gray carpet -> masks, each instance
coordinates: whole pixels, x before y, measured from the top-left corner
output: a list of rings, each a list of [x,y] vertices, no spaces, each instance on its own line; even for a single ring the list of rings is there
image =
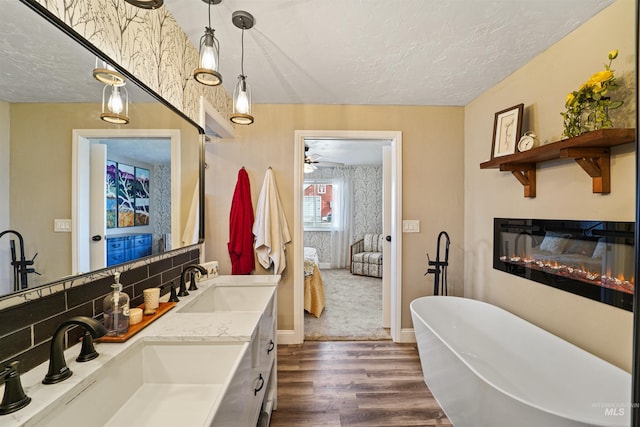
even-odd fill
[[[305,311],[305,339],[313,341],[364,340],[384,340],[391,339],[388,329],[382,328],[382,279],[351,275],[348,269],[324,269],[320,271],[324,286],[326,303],[325,308],[320,318],[311,315]]]

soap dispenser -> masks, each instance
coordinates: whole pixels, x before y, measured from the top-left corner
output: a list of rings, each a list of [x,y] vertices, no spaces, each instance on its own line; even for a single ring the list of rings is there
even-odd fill
[[[127,332],[129,327],[129,322],[130,300],[128,295],[122,291],[122,285],[119,283],[120,273],[116,272],[114,275],[114,284],[111,286],[114,291],[104,299],[103,307],[104,325],[107,330],[107,336],[121,335]]]

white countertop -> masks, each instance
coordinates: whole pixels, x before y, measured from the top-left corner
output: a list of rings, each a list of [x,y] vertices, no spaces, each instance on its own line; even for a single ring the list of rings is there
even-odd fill
[[[74,374],[65,381],[49,386],[41,383],[48,370],[49,360],[22,375],[21,380],[25,393],[33,399],[28,406],[11,414],[0,416],[0,426],[31,426],[40,421],[66,398],[79,393],[86,386],[87,378],[122,352],[141,340],[153,342],[247,342],[251,340],[261,316],[259,312],[180,313],[180,309],[195,299],[211,286],[223,284],[262,286],[276,286],[280,279],[280,275],[249,275],[245,276],[223,276],[198,282],[199,291],[191,291],[188,296],[182,297],[175,307],[124,343],[96,343],[95,347],[100,355],[92,361],[81,363],[74,361],[80,352],[80,343],[64,351],[67,364]],[[165,295],[162,300],[166,301],[169,295]],[[2,385],[0,393],[5,391]]]

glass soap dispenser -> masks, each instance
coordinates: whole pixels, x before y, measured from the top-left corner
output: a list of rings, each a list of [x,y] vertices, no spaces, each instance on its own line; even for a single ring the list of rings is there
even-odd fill
[[[114,275],[114,283],[112,286],[113,292],[105,297],[103,305],[103,309],[104,325],[107,330],[107,335],[112,336],[121,335],[127,332],[129,327],[129,322],[130,300],[128,295],[122,291],[122,285],[119,283],[120,273],[116,272]]]

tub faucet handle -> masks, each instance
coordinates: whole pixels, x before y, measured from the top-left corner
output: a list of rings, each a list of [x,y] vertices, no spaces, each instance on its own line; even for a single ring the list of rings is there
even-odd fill
[[[4,380],[5,386],[3,398],[0,404],[0,415],[8,414],[16,411],[26,406],[31,402],[31,398],[26,395],[22,386],[18,369],[19,361],[12,361],[0,373],[0,377]]]

